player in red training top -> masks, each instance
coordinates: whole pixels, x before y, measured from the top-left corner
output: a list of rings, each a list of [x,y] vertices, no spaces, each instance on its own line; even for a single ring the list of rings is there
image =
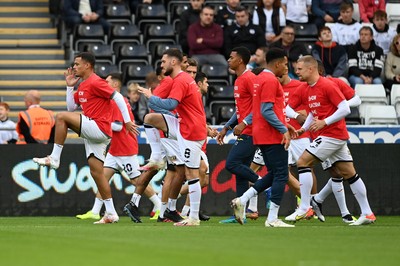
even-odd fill
[[[112,223],[117,222],[119,218],[115,210],[112,199],[110,186],[104,175],[103,166],[103,162],[105,158],[106,148],[112,136],[111,124],[112,118],[112,109],[111,100],[114,100],[122,114],[127,132],[138,134],[137,127],[131,120],[128,109],[122,95],[110,87],[105,80],[101,78],[94,73],[95,58],[91,53],[84,52],[75,56],[73,68],[69,68],[65,74],[67,89],[67,107],[68,111],[73,111],[80,105],[83,111],[82,114],[70,112],[63,112],[56,115],[55,141],[51,155],[43,158],[35,158],[32,160],[40,165],[51,167],[56,170],[59,166],[61,153],[67,134],[68,127],[85,139],[84,140],[86,153],[91,174],[103,199],[106,209],[105,216],[96,223]],[[82,80],[76,92],[74,92],[74,87],[81,78]]]
[[[252,120],[253,87],[253,83],[257,76],[245,68],[250,59],[251,55],[250,51],[245,46],[232,49],[228,60],[229,68],[233,70],[237,76],[234,86],[234,93],[236,112],[224,126],[218,135],[217,140],[220,145],[224,144],[223,139],[230,128],[233,128],[233,133],[237,138],[228,155],[226,160],[226,164],[225,168],[231,173],[236,175],[236,194],[239,198],[249,187],[249,182],[255,183],[259,177],[250,167],[253,158],[257,147],[253,145]],[[233,217],[220,221],[220,223],[233,223],[237,221]],[[245,209],[242,216],[243,220],[245,216]]]
[[[288,218],[294,217],[295,221],[303,219],[310,205],[312,180],[310,168],[316,160],[324,161],[328,158],[343,178],[349,182],[352,191],[361,209],[361,215],[358,220],[349,225],[360,225],[373,223],[376,219],[368,203],[366,187],[354,168],[352,157],[347,146],[347,141],[349,137],[345,122],[345,116],[350,113],[349,105],[345,98],[336,85],[327,79],[320,76],[318,72],[318,62],[311,56],[304,56],[298,60],[296,73],[302,81],[307,82],[308,109],[309,113],[307,118],[301,129],[297,131],[300,134],[307,130],[316,133],[317,136],[299,159],[297,163],[301,188],[301,202],[297,211]]]
[[[196,83],[189,74],[181,70],[182,54],[178,49],[169,49],[165,51],[161,60],[161,66],[164,70],[166,75],[170,75],[173,80],[173,89],[167,99],[162,99],[153,95],[149,99],[149,103],[165,110],[176,110],[179,116],[179,120],[172,116],[159,114],[148,114],[145,118],[145,123],[163,131],[169,138],[177,139],[181,155],[184,159],[186,170],[186,175],[189,185],[189,194],[191,205],[191,211],[188,219],[174,224],[178,226],[194,225],[195,226],[200,224],[198,215],[199,211],[201,195],[201,188],[199,182],[199,169],[201,152],[201,148],[207,136],[206,120],[204,108]]]
[[[141,174],[138,170],[139,164],[137,157],[138,151],[138,144],[136,135],[130,134],[126,134],[122,116],[116,104],[112,101],[113,109],[113,121],[111,125],[113,132],[113,136],[111,140],[110,145],[104,164],[105,179],[110,180],[115,173],[118,172],[130,181],[135,187],[137,184],[137,177]],[[94,204],[91,210],[84,214],[75,216],[79,219],[99,219],[100,212],[103,205],[103,201],[99,192],[97,192],[95,199]],[[122,85],[122,78],[120,73],[112,73],[107,76],[106,80],[111,87],[120,92]],[[154,204],[153,213],[160,209],[160,200],[150,185],[146,189],[145,194],[151,201]],[[127,104],[131,119],[134,121],[134,116],[129,105]],[[129,104],[128,100],[124,96],[125,103]],[[134,220],[134,222],[140,222],[140,218],[139,221]]]
[[[253,111],[253,143],[259,147],[264,159],[265,164],[268,170],[268,174],[258,181],[239,198],[233,199],[232,204],[238,222],[242,223],[241,218],[245,204],[250,198],[269,187],[271,187],[271,202],[267,219],[265,223],[265,227],[294,227],[293,225],[287,224],[277,218],[285,186],[288,179],[288,154],[287,150],[290,144],[291,136],[285,121],[284,108],[284,93],[281,85],[277,77],[281,76],[287,72],[287,60],[286,53],[281,49],[274,48],[269,50],[266,56],[267,68],[258,75],[254,83]]]

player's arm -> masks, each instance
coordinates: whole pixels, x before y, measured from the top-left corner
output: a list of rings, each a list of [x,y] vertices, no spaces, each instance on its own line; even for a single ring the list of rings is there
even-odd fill
[[[261,103],[261,113],[265,120],[272,126],[282,134],[283,134],[283,138],[282,139],[281,144],[285,144],[284,145],[285,150],[287,150],[290,144],[290,140],[291,138],[290,133],[288,129],[278,118],[276,114],[273,110],[273,103],[271,102],[265,102]]]
[[[237,124],[233,129],[234,132],[233,132],[235,136],[237,136],[241,135],[243,130],[244,130],[247,125],[252,124],[252,120],[253,114],[251,113],[243,119],[241,123]]]
[[[359,96],[356,94],[355,93],[354,97],[353,97],[347,101],[349,105],[349,107],[356,107],[360,105],[361,104],[361,100]]]
[[[349,114],[351,113],[349,105],[347,101],[343,99],[342,103],[341,101],[337,107],[337,110],[330,116],[324,119],[325,122],[327,126],[328,125],[332,124],[344,118]]]
[[[119,132],[121,131],[123,127],[123,123],[120,121],[115,121],[111,123],[111,125],[112,131]]]
[[[159,108],[166,110],[171,110],[169,111],[176,109],[179,103],[178,100],[171,98],[161,99],[160,97],[152,95],[149,99],[149,103],[152,104],[153,107],[156,106]],[[154,110],[156,109],[151,108]]]
[[[78,105],[77,105],[74,99],[74,87],[67,86],[66,96],[67,110],[70,111],[74,111],[80,106]]]
[[[131,121],[131,117],[130,117],[128,108],[123,97],[119,92],[115,91],[114,92],[111,97],[111,99],[115,101],[116,104],[121,112],[126,128],[126,130],[136,135],[138,135],[139,134],[138,127],[135,123]]]

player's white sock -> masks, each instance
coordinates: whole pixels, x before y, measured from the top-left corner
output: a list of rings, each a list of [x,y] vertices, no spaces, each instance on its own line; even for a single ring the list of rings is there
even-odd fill
[[[249,204],[248,209],[249,209],[254,212],[257,212],[258,210],[258,195],[253,196],[251,199],[250,197]]]
[[[189,190],[190,208],[189,218],[196,220],[199,220],[199,213],[201,197],[201,193],[202,193],[200,184],[199,179],[195,179],[189,180],[188,185],[189,183]]]
[[[188,216],[188,214],[190,210],[190,206],[186,205],[184,205],[182,209],[181,216]]]
[[[332,178],[332,190],[337,202],[341,212],[342,217],[350,213],[347,207],[346,201],[345,199],[345,195],[343,183],[343,179],[341,178]]]
[[[99,214],[103,205],[103,200],[99,198],[95,197],[94,205],[93,206],[91,212],[92,210],[92,213],[96,215]]]
[[[160,135],[159,130],[149,125],[145,124],[144,127],[147,139],[151,148],[151,157],[150,159],[155,161],[159,161],[162,159],[161,146],[160,139]]]
[[[330,178],[324,187],[318,192],[314,198],[317,202],[322,204],[327,197],[328,196],[332,193],[332,182],[331,178]]]
[[[372,213],[372,211],[368,202],[367,195],[367,191],[364,183],[357,173],[355,176],[348,179],[349,184],[352,191],[361,209],[361,215],[368,215]]]
[[[280,206],[271,201],[270,207],[269,209],[268,216],[267,218],[268,222],[273,222],[277,220],[278,218],[278,214]]]
[[[253,197],[259,193],[252,187],[250,187],[240,198],[241,204],[246,205],[249,200]]]
[[[63,145],[58,144],[54,143],[52,153],[50,154],[50,158],[51,157],[55,160],[59,161],[60,159],[63,147]]]
[[[155,194],[148,199],[153,203],[153,207],[152,211],[154,212],[160,209],[161,201],[159,197],[158,198],[157,194]]]
[[[135,192],[132,196],[131,201],[132,202],[137,206],[135,207],[139,207],[140,199],[141,199],[141,195],[140,195],[136,193]]]
[[[165,202],[161,202],[160,211],[159,217],[162,218],[164,218],[164,214],[166,209],[167,209],[167,204],[169,203]]]
[[[177,199],[173,199],[169,198],[168,201],[168,209],[171,211],[176,211],[176,203]]]
[[[313,179],[311,171],[312,170],[308,167],[300,167],[298,168],[299,176],[300,187],[301,199],[301,203],[299,207],[300,212],[303,213],[307,212],[310,207],[311,191],[313,183]]]
[[[113,214],[117,214],[114,206],[112,198],[107,199],[103,200],[105,206],[106,212],[106,213]]]

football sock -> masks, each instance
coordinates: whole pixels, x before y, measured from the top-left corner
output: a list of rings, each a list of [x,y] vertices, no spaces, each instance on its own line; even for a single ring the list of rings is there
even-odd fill
[[[159,217],[162,218],[164,218],[164,214],[166,209],[167,209],[167,202],[161,202]]]
[[[160,161],[162,158],[161,148],[160,139],[160,135],[159,130],[149,125],[145,124],[144,127],[147,139],[151,148],[151,155],[150,159],[156,161]]]
[[[198,178],[190,180],[189,179],[188,185],[189,183],[189,190],[190,208],[189,218],[196,220],[199,220],[199,213],[201,197],[201,192],[202,194],[200,183]]]
[[[268,222],[273,222],[277,220],[278,218],[278,214],[280,206],[271,201],[271,202],[267,218]]]
[[[161,201],[159,197],[158,198],[157,194],[155,194],[148,199],[153,203],[153,207],[152,211],[154,212],[160,209]]]
[[[311,191],[313,183],[313,179],[311,171],[312,170],[308,167],[300,167],[298,168],[299,176],[300,187],[301,199],[301,203],[299,207],[299,210],[303,213],[307,212],[310,207],[311,193]]]
[[[367,193],[365,185],[361,178],[357,174],[346,181],[350,182],[349,183],[352,191],[361,209],[361,215],[368,215],[372,213],[372,211],[368,202],[367,195]]]
[[[258,195],[253,196],[251,199],[250,197],[249,204],[248,209],[249,209],[254,212],[257,212],[258,210]]]
[[[94,204],[91,211],[92,211],[92,213],[96,215],[99,214],[101,209],[103,205],[103,200],[99,198],[96,197],[94,203]]]
[[[136,193],[135,192],[132,196],[131,201],[133,203],[137,206],[135,207],[139,207],[139,204],[141,197],[142,196]]]
[[[250,187],[240,198],[241,204],[246,205],[249,200],[253,197],[258,194],[257,190],[252,187]]]
[[[347,207],[345,196],[343,183],[343,179],[341,178],[332,178],[332,190],[337,202],[341,212],[342,217],[350,213]]]
[[[181,216],[188,216],[188,214],[190,210],[190,206],[186,205],[184,205],[182,209]]]
[[[59,161],[60,159],[63,147],[63,145],[58,144],[54,143],[52,152],[50,156],[51,157],[55,160]]]
[[[326,184],[320,191],[319,194],[318,192],[314,198],[318,203],[323,203],[326,198],[332,193],[332,182],[331,177]]]
[[[177,199],[173,199],[169,198],[168,201],[168,209],[171,211],[176,211],[176,203]]]
[[[113,214],[117,214],[114,206],[112,198],[107,199],[103,200],[103,201],[105,205],[106,213]]]

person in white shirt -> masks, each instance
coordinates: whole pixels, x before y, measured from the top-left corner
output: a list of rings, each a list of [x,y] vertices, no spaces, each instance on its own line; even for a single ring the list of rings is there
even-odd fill
[[[3,144],[16,143],[18,139],[18,135],[15,129],[16,125],[13,121],[9,120],[8,115],[10,108],[8,104],[4,102],[0,102],[0,144]]]
[[[386,56],[389,52],[391,43],[396,34],[397,34],[395,29],[389,26],[386,12],[381,10],[377,10],[374,14],[373,19],[373,27],[374,39],[377,45],[381,47],[383,50]]]
[[[309,13],[311,12],[311,8],[312,0],[282,0],[281,3],[286,16],[286,22],[287,24],[300,23],[308,23],[309,21]]]

